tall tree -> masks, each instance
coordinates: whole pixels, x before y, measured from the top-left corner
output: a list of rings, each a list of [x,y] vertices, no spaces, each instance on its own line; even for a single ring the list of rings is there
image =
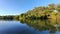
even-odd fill
[[[56,7],[56,10],[60,12],[60,5],[59,3]]]
[[[55,10],[55,4],[49,4],[48,7],[50,10]]]

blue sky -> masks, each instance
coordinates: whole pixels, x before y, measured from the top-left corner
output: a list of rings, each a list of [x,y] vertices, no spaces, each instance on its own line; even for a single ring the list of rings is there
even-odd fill
[[[41,6],[47,6],[47,5],[52,3],[57,4],[59,4],[60,2],[60,0],[0,0],[0,15],[14,15],[24,13],[29,10],[33,9],[34,7]]]

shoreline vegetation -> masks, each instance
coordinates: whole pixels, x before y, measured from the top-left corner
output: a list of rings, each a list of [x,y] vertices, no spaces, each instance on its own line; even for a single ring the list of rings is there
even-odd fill
[[[23,20],[28,19],[34,19],[32,20],[37,19],[43,19],[41,20],[49,19],[58,20],[56,19],[60,20],[60,4],[55,4],[57,5],[53,4],[49,4],[48,6],[43,6],[35,7],[34,9],[30,10],[29,10],[25,13],[23,13],[19,15],[11,16],[13,15],[9,16],[0,16],[0,19],[13,19],[18,20],[22,20],[25,19]]]
[[[54,5],[56,4],[50,4],[47,6],[43,6],[35,7],[34,9],[30,10],[29,9],[26,13],[22,13],[19,17],[21,18],[19,18],[20,20],[25,19],[54,19],[52,20],[60,19],[60,4]]]

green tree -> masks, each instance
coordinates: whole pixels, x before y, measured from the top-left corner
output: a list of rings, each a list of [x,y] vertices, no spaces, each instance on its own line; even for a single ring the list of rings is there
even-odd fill
[[[60,12],[60,5],[59,3],[56,7],[56,10]]]
[[[56,6],[55,8],[55,4],[49,4],[48,7],[50,10],[55,10]]]

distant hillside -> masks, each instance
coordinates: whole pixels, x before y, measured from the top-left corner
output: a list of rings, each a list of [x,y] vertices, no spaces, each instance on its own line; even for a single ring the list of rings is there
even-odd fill
[[[29,10],[25,13],[23,13],[21,14],[19,19],[56,19],[56,17],[57,15],[59,19],[60,17],[60,4],[55,4],[57,5],[53,4],[49,4],[48,6],[43,6],[35,7],[34,9],[30,10]]]

